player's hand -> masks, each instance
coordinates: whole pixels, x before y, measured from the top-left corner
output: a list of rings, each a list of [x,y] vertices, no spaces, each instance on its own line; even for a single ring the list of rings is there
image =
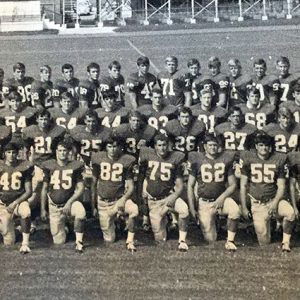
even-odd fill
[[[13,201],[9,206],[8,205],[6,209],[8,213],[12,214],[14,211],[17,205],[17,203],[16,205]]]
[[[217,198],[214,202],[214,207],[215,209],[219,209],[223,208],[224,203],[225,199],[221,198]]]
[[[117,202],[117,207],[118,211],[123,212],[125,207],[125,202],[127,201],[123,198],[120,198]]]
[[[274,216],[275,216],[277,212],[278,204],[277,202],[274,202],[274,200],[272,200],[269,207],[269,212],[268,210],[269,215]]]
[[[71,214],[71,204],[70,204],[67,202],[62,209],[64,214],[67,216]]]
[[[46,222],[47,220],[47,211],[44,209],[42,209],[41,212],[41,218],[43,222]]]
[[[245,220],[249,220],[251,215],[247,207],[243,208],[242,209],[242,214]]]

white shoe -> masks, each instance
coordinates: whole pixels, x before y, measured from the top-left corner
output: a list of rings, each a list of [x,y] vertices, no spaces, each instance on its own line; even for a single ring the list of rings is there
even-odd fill
[[[225,244],[225,249],[229,251],[232,251],[233,252],[237,250],[237,248],[234,242],[235,241],[227,241]]]
[[[75,248],[76,252],[81,253],[83,253],[84,247],[82,242],[78,241],[76,243],[76,250]]]
[[[134,244],[134,242],[128,242],[127,244],[126,242],[127,250],[132,252],[136,252],[137,249],[136,248]]]
[[[281,246],[282,252],[291,252],[290,244],[288,243],[282,243],[282,248]]]
[[[187,252],[189,248],[186,242],[184,241],[180,241],[178,244],[178,250],[182,252]]]
[[[27,244],[23,244],[25,245],[21,245],[20,250],[19,250],[21,254],[26,254],[31,252],[31,250]]]

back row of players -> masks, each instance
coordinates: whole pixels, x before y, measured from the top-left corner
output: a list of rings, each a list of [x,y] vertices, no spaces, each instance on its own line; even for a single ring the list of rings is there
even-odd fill
[[[190,72],[184,76],[177,74],[177,58],[166,57],[166,70],[156,77],[149,73],[149,58],[141,57],[137,60],[138,72],[130,76],[127,83],[129,101],[136,110],[129,111],[124,105],[124,84],[116,84],[120,78],[120,63],[114,62],[109,66],[110,74],[106,81],[98,80],[100,68],[93,62],[87,67],[88,79],[79,83],[73,76],[73,67],[65,64],[62,69],[65,79],[58,80],[54,86],[50,82],[51,70],[48,66],[41,67],[41,81],[33,81],[25,76],[25,66],[19,63],[14,66],[15,78],[4,81],[2,89],[3,107],[0,111],[1,128],[0,135],[4,156],[0,171],[1,229],[6,245],[15,241],[11,218],[12,214],[21,216],[23,242],[20,251],[24,253],[29,252],[30,210],[29,203],[41,202],[41,218],[46,219],[46,202],[49,210],[50,227],[54,243],[64,243],[66,238],[64,222],[67,215],[75,216],[76,249],[82,252],[83,225],[86,211],[79,200],[85,188],[91,188],[93,213],[98,214],[105,241],[113,241],[115,237],[114,218],[122,211],[129,215],[127,246],[129,250],[135,251],[134,238],[135,222],[142,199],[146,200],[155,240],[166,241],[165,216],[169,210],[175,211],[178,217],[179,235],[179,250],[187,251],[186,236],[189,213],[199,220],[205,237],[209,242],[217,239],[213,222],[216,212],[229,216],[226,249],[235,250],[234,238],[240,214],[248,218],[247,197],[251,199],[254,224],[260,244],[270,241],[269,218],[275,211],[283,219],[283,250],[288,252],[293,221],[298,213],[296,202],[296,184],[298,179],[299,159],[298,153],[299,135],[300,88],[299,77],[289,74],[289,60],[282,56],[277,62],[278,76],[265,76],[266,64],[261,59],[254,62],[255,76],[250,80],[241,74],[241,65],[237,59],[229,61],[231,76],[220,74],[220,61],[214,57],[209,60],[210,76],[199,74],[200,66],[197,60],[191,59],[188,65]],[[285,200],[286,156],[287,152],[294,152],[289,157],[292,206]],[[190,176],[187,186],[189,208],[185,200],[181,198],[188,171]],[[241,177],[241,195],[234,200],[237,184],[236,177]],[[32,181],[32,162],[36,166]],[[241,200],[242,212],[237,204]],[[253,148],[254,152],[242,152]],[[263,128],[265,133],[256,133]],[[273,153],[274,146],[276,151],[284,154]],[[22,147],[22,161],[19,151]],[[221,135],[225,143],[219,140]]]

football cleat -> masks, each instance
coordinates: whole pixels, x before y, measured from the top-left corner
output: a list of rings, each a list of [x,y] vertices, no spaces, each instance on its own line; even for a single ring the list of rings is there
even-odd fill
[[[76,252],[81,253],[83,253],[84,247],[82,242],[78,241],[76,243],[76,249],[75,247]]]
[[[281,246],[282,252],[291,252],[291,249],[289,243],[282,243],[282,248]]]
[[[225,244],[225,249],[231,252],[233,252],[237,250],[237,248],[234,242],[235,241],[227,241]]]
[[[184,241],[180,241],[178,244],[178,250],[182,252],[187,252],[189,248],[188,247],[187,243]]]
[[[23,244],[25,245],[21,245],[20,250],[19,250],[21,254],[26,254],[31,252],[31,250],[27,244]]]
[[[127,250],[132,252],[136,252],[137,250],[134,244],[134,242],[130,242],[126,243]]]

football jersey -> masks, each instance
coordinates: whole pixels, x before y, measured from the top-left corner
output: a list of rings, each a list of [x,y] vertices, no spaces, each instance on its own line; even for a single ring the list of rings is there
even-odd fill
[[[26,104],[27,105],[31,106],[32,103],[31,98],[31,87],[34,80],[32,77],[26,77],[28,76],[24,77],[22,81],[18,81],[13,78],[8,79],[3,82],[2,91],[4,96],[6,97],[12,91],[17,91],[22,97],[22,102]]]
[[[87,80],[81,80],[79,83],[78,90],[78,94],[79,96],[83,96],[88,102],[89,106],[92,107],[96,108],[100,107],[99,93],[98,89],[100,85],[98,80],[91,80],[85,79]]]
[[[52,117],[58,126],[61,126],[66,129],[70,130],[74,128],[79,124],[83,123],[84,116],[85,118],[86,109],[75,108],[69,113],[67,113],[63,112],[61,108],[57,108],[55,107],[50,109],[49,110],[49,111]]]
[[[193,114],[197,119],[201,121],[206,125],[206,129],[210,132],[214,132],[214,129],[217,124],[221,123],[226,119],[227,111],[223,108],[219,106],[214,106],[208,111],[201,109],[201,104],[197,104],[192,106],[191,109],[193,113]]]
[[[31,90],[31,94],[32,106],[35,107],[39,105],[47,109],[53,107],[53,101],[52,96],[53,88],[53,84],[51,81],[43,82],[39,80],[34,80],[32,84]]]
[[[277,189],[277,178],[286,178],[286,172],[285,168],[286,160],[286,155],[276,152],[272,153],[270,157],[266,160],[262,159],[257,156],[256,152],[246,151],[240,153],[240,158],[241,174],[248,177],[249,190],[249,194],[253,197],[258,200],[265,201],[272,199],[276,195]]]
[[[101,124],[102,125],[111,128],[117,127],[121,124],[129,122],[128,121],[129,110],[126,108],[121,106],[117,106],[113,111],[108,111],[110,112],[105,111],[105,109],[101,108],[96,109],[96,113],[98,114]]]
[[[44,182],[47,182],[49,184],[48,191],[48,195],[51,199],[56,205],[64,205],[70,198],[74,193],[77,183],[83,181],[82,175],[84,168],[83,163],[78,161],[71,161],[63,166],[59,165],[55,159],[53,159],[44,162],[41,166],[44,172]]]
[[[193,151],[197,151],[197,148],[201,140],[204,135],[206,128],[205,124],[203,122],[196,120],[191,121],[190,125],[186,127],[181,126],[179,120],[175,119],[167,123],[165,129],[169,137],[173,140],[174,144],[174,150],[180,151],[185,153]]]
[[[10,166],[6,165],[4,161],[0,161],[0,199],[4,204],[8,206],[10,204],[23,194],[25,193],[25,182],[31,181],[33,172],[33,166],[27,161],[22,161],[18,160],[15,166]]]
[[[150,148],[141,148],[139,161],[140,167],[140,173],[145,171],[145,177],[147,181],[147,192],[153,197],[159,200],[165,198],[171,193],[174,188],[176,179],[183,177],[183,164],[185,156],[183,153],[176,151],[172,151],[168,153],[166,157],[161,157],[157,155],[155,150]]]
[[[97,193],[101,199],[109,199],[112,201],[116,200],[120,198],[124,195],[126,187],[125,181],[131,179],[133,180],[133,168],[136,162],[135,158],[132,156],[127,154],[123,154],[119,157],[113,160],[108,157],[106,152],[98,152],[92,154],[92,167],[94,176],[97,178]]]
[[[288,152],[297,150],[299,146],[300,129],[300,125],[296,123],[296,124],[292,125],[288,130],[282,129],[278,123],[271,123],[266,126],[263,129],[267,134],[274,138],[275,144],[275,150],[278,152],[286,153]]]
[[[198,74],[195,76],[188,72],[189,73],[185,73],[182,78],[185,82],[185,90],[187,91],[191,91],[192,93],[192,105],[196,104],[200,102],[200,99],[199,94],[197,90],[197,83],[200,79],[198,78],[201,78],[202,74]]]
[[[276,110],[275,106],[270,104],[261,105],[256,109],[251,109],[245,104],[240,104],[242,105],[238,105],[241,109],[243,113],[245,116],[245,122],[252,125],[256,126],[257,129],[262,130],[264,126],[274,121],[275,120]]]
[[[86,163],[87,162],[89,161],[93,152],[102,151],[104,146],[112,131],[109,128],[102,126],[94,133],[90,132],[87,131],[85,125],[79,125],[71,130],[70,129],[70,134],[77,144],[79,151],[79,153]]]
[[[289,109],[292,113],[294,117],[294,119],[296,123],[300,123],[300,105],[298,105],[294,102],[296,101],[285,101],[280,104],[280,107],[285,107]]]
[[[144,141],[144,146],[152,146],[153,144],[153,140],[156,133],[156,130],[152,127],[148,125],[143,126],[138,130],[133,131],[130,127],[130,124],[121,124],[120,126],[115,129],[116,134],[125,139],[126,144],[125,149],[126,152],[132,155],[137,156],[139,152],[140,148],[138,145],[140,141]]]
[[[39,163],[43,161],[48,160],[55,157],[55,151],[57,143],[63,139],[65,134],[65,129],[62,127],[55,124],[51,124],[51,126],[47,131],[43,131],[36,125],[32,125],[26,128],[24,128],[22,137],[25,142],[25,144],[33,150],[33,157],[32,161]]]
[[[121,75],[116,79],[109,76],[103,76],[100,80],[100,91],[103,92],[110,90],[116,92],[117,96],[117,103],[122,106],[124,106],[125,87],[124,86],[125,81],[123,76]]]
[[[0,150],[11,140],[12,136],[12,134],[11,127],[4,125],[2,126],[0,126]]]
[[[218,102],[219,86],[212,80],[203,75],[194,79],[192,86],[192,90],[193,100],[196,96],[199,101],[195,104],[200,103],[201,91],[203,90],[207,90],[212,92],[213,99],[213,103],[215,104]]]
[[[35,109],[31,107],[25,106],[21,111],[17,112],[15,112],[7,108],[0,110],[0,123],[5,125],[11,127],[12,133],[19,133],[23,131],[23,129],[30,125],[34,124],[36,120],[36,111]]]
[[[77,100],[78,92],[79,81],[77,78],[73,78],[69,81],[64,80],[66,79],[57,79],[53,87],[53,97],[57,98],[55,99],[59,99],[59,98],[63,92],[70,92]]]
[[[229,76],[229,83],[230,87],[229,98],[229,107],[237,105],[242,103],[246,103],[247,101],[247,86],[250,80],[251,80],[250,76],[246,75],[241,75],[238,77]]]
[[[183,106],[185,103],[185,97],[184,92],[186,91],[185,82],[182,74],[178,71],[172,74],[166,71],[161,71],[157,76],[157,80],[159,85],[163,91],[163,95],[165,100],[166,100],[166,103],[176,106]]]
[[[254,134],[257,130],[258,129],[254,126],[246,123],[241,125],[239,128],[232,128],[231,126],[231,122],[228,121],[220,124],[215,127],[215,131],[216,135],[221,135],[224,137],[225,147],[226,150],[234,151],[238,151],[249,150],[253,141],[254,135]]]
[[[153,127],[157,130],[159,130],[165,127],[168,122],[169,121],[174,119],[177,118],[177,107],[172,105],[165,105],[158,111],[153,108],[152,105],[144,105],[140,107],[139,106],[138,111],[148,120],[148,124]]]
[[[153,88],[156,83],[156,78],[153,74],[149,73],[148,73],[144,75],[140,75],[139,72],[136,72],[131,74],[127,80],[127,84],[126,85],[128,89],[128,91],[136,94],[136,100],[138,107],[144,105],[153,103],[151,101],[151,93]]]
[[[198,184],[197,191],[197,196],[209,199],[216,199],[226,190],[229,176],[234,174],[233,166],[234,162],[234,153],[230,152],[223,152],[219,154],[216,158],[212,159],[207,157],[205,153],[199,152],[190,152],[188,159],[189,165],[190,171],[189,169],[190,174],[194,176]]]
[[[289,169],[289,176],[293,178],[297,179],[298,183],[300,182],[300,152],[292,152],[288,153],[287,157]]]

